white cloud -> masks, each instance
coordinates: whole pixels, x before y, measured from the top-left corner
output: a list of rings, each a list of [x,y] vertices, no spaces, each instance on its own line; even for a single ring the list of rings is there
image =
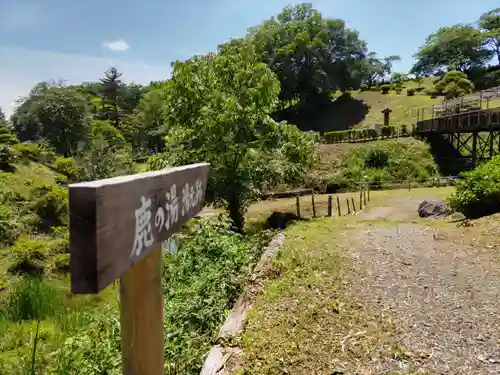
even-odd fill
[[[110,42],[105,42],[103,43],[103,47],[108,49],[114,52],[122,52],[128,50],[130,47],[126,41],[121,38]]]
[[[147,84],[153,80],[163,80],[169,78],[171,71],[170,65],[152,65],[140,62],[127,61],[118,59],[97,57],[81,55],[28,50],[4,47],[0,47],[0,89],[0,106],[8,116],[14,111],[16,100],[27,95],[37,82],[52,80],[63,80],[70,84],[78,84],[85,81],[96,81],[103,76],[103,71],[114,65],[123,75],[122,79],[126,82],[134,82],[140,84]]]

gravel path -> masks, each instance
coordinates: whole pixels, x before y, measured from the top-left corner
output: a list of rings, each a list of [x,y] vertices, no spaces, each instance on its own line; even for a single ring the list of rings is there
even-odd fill
[[[411,224],[411,219],[394,227],[376,226],[361,230],[350,251],[357,266],[367,271],[354,277],[353,291],[375,309],[389,314],[395,317],[399,333],[398,341],[407,351],[412,367],[426,374],[500,374],[500,264],[492,259],[491,250],[467,246],[459,241],[444,235],[434,228]],[[383,207],[371,209],[359,216],[361,220],[378,220],[406,210],[409,217],[416,214],[416,201],[394,202],[394,208]]]

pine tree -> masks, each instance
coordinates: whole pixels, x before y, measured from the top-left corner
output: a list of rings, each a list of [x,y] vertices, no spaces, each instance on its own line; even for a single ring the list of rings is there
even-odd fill
[[[121,92],[125,84],[119,78],[123,75],[114,67],[112,67],[104,72],[105,78],[100,79],[101,87],[99,94],[101,101],[101,107],[99,111],[100,118],[104,120],[108,120],[113,123],[116,128],[120,130],[120,119],[121,115],[118,103]]]

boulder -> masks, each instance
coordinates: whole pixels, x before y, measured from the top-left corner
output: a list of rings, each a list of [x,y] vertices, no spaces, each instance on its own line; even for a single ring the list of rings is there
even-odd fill
[[[450,213],[450,209],[448,207],[443,201],[437,200],[426,200],[419,204],[418,211],[419,217],[433,217],[447,215]]]
[[[290,212],[274,212],[268,217],[267,222],[270,228],[277,229],[285,229],[289,223],[295,221],[300,220],[302,219],[295,214]]]

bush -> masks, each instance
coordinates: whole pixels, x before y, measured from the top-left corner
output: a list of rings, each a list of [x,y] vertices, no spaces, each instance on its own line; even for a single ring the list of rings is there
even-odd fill
[[[403,136],[407,136],[408,134],[408,129],[406,124],[402,124],[400,127],[400,134]]]
[[[417,87],[415,90],[418,92],[422,92],[424,89],[424,87]]]
[[[380,87],[375,85],[371,86],[370,87],[370,91],[378,92],[380,91]]]
[[[381,86],[381,90],[382,94],[388,94],[391,89],[391,86],[387,84]]]
[[[416,89],[414,88],[409,88],[405,91],[407,92],[407,96],[414,96]]]
[[[41,229],[47,230],[54,226],[69,225],[68,189],[66,187],[48,186],[43,186],[38,188],[37,187],[38,196],[31,204],[31,208],[40,218]]]
[[[495,156],[492,160],[480,166],[474,170],[463,174],[464,179],[458,180],[456,186],[456,191],[448,199],[448,204],[453,210],[461,212],[466,216],[471,218],[475,218],[495,213],[500,211],[500,156]]]
[[[364,84],[361,84],[360,87],[360,91],[368,91],[369,89],[368,85]]]
[[[71,158],[60,157],[56,157],[52,164],[54,170],[72,180],[77,180],[78,172],[76,162]]]
[[[438,94],[445,94],[446,99],[450,99],[462,96],[473,92],[474,86],[471,81],[469,81],[466,74],[459,71],[449,71],[442,77],[436,81],[433,90],[435,92]]]
[[[339,171],[329,183],[333,185],[335,183],[343,186],[347,185],[352,188],[359,187],[359,183],[371,183],[373,187],[381,187],[393,181],[399,181],[409,179],[425,179],[439,175],[438,170],[428,146],[421,142],[416,141],[402,142],[391,140],[380,142],[368,143],[358,148],[352,149],[342,155]]]
[[[4,145],[0,145],[0,169],[1,171],[10,172],[14,172],[16,168],[15,169],[15,164],[18,160],[18,155],[15,151],[11,146]]]
[[[398,94],[400,94],[402,91],[403,90],[401,86],[398,85],[395,89],[395,92]]]
[[[389,125],[385,125],[380,128],[381,130],[381,134],[382,138],[388,138],[393,136],[396,135],[396,130],[394,126]]]
[[[7,206],[0,206],[0,245],[9,245],[19,236],[21,231],[21,227],[17,221],[13,212],[11,208]]]
[[[165,257],[164,282],[165,304],[165,333],[166,339],[165,357],[168,368],[167,373],[186,374],[199,373],[204,359],[221,324],[225,319],[227,310],[231,308],[241,291],[247,277],[259,253],[260,246],[231,231],[231,224],[227,218],[200,221],[186,238],[182,239],[178,252],[171,256]]]

